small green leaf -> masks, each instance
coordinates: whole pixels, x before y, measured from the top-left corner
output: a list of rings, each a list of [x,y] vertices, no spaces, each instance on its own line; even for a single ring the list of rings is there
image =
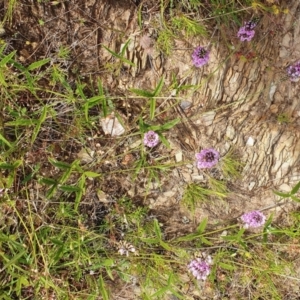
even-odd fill
[[[41,126],[46,119],[48,110],[48,107],[46,106],[44,106],[42,110],[41,116],[40,117],[35,127],[34,128],[34,129],[31,140],[31,144],[33,144],[38,135],[41,128]]]
[[[13,164],[4,163],[0,163],[0,169],[12,170],[16,169],[15,168]]]
[[[129,90],[139,96],[147,98],[149,98],[153,97],[153,93],[145,90],[139,89],[131,89]]]
[[[119,59],[123,62],[129,64],[129,65],[134,67],[136,65],[129,60],[118,54],[106,47],[107,46],[102,45],[105,49],[115,57]]]
[[[102,175],[95,172],[90,171],[86,171],[85,173],[84,171],[84,175],[87,177],[92,178],[100,177]]]
[[[154,224],[153,224],[154,226],[154,230],[156,235],[159,240],[161,240],[162,236],[161,230],[158,222],[155,218],[154,220]]]
[[[150,120],[153,120],[155,115],[156,103],[156,99],[152,98],[150,100]]]
[[[155,238],[140,238],[140,240],[150,245],[156,244],[159,243],[159,240]]]
[[[27,69],[30,71],[35,70],[33,69],[39,68],[46,64],[50,61],[50,58],[46,58],[48,59],[44,59],[39,61],[33,62],[33,63],[29,65]]]
[[[16,119],[18,120],[6,122],[5,125],[10,126],[31,126],[37,124],[38,120],[32,119]]]
[[[14,51],[10,53],[3,58],[0,62],[0,67],[4,66],[5,65],[9,62],[10,62],[10,61],[13,57],[15,55],[16,51]]]
[[[295,186],[290,193],[292,195],[296,194],[298,191],[300,187],[300,180]]]
[[[219,262],[218,265],[219,266],[222,268],[226,270],[232,271],[236,270],[236,267],[234,265],[230,265],[225,263]]]
[[[201,236],[199,237],[201,242],[202,243],[206,245],[211,246],[214,244],[205,238],[206,237]]]
[[[108,293],[105,286],[104,281],[102,277],[102,275],[100,275],[99,278],[99,286],[100,292],[102,296],[103,300],[109,300],[109,298]]]
[[[160,126],[159,130],[168,130],[172,128],[181,121],[180,120],[178,117],[177,119],[175,119],[164,124]]]
[[[76,186],[64,185],[59,185],[58,188],[63,191],[66,192],[80,192],[81,190],[80,188]]]
[[[273,191],[273,193],[281,197],[286,198],[287,198],[291,196],[290,193],[284,193],[276,191]]]
[[[80,179],[79,182],[78,187],[79,185],[80,191],[76,192],[75,203],[75,211],[77,211],[82,197],[85,191],[85,182],[86,178],[84,174],[83,174]]]
[[[291,198],[293,200],[297,202],[300,202],[300,198],[297,197],[292,195]]]
[[[17,296],[20,296],[21,294],[22,288],[25,287],[29,286],[30,284],[28,280],[27,281],[27,277],[23,276],[19,276],[16,283],[16,288],[15,288]]]
[[[10,148],[12,147],[11,143],[8,141],[0,134],[0,141],[1,141],[5,144]]]
[[[158,84],[153,93],[153,97],[157,97],[161,91],[164,83],[164,79],[162,78],[161,78]]]
[[[71,165],[67,163],[63,162],[57,161],[51,158],[48,158],[48,161],[54,166],[58,168],[63,170],[67,170],[71,168]]]
[[[169,149],[170,149],[170,144],[166,138],[160,133],[158,131],[158,134],[162,143]]]
[[[57,181],[51,178],[48,178],[44,177],[39,179],[39,183],[49,185],[53,186],[51,185],[56,185],[57,183]]]
[[[204,232],[207,225],[208,220],[206,217],[199,225],[196,230],[198,234],[202,234]]]
[[[165,250],[170,251],[173,249],[165,242],[161,240],[160,241],[160,246],[164,248]]]

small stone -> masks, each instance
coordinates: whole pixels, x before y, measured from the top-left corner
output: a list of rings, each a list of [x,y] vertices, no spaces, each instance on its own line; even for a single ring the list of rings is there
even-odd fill
[[[255,142],[255,140],[251,137],[249,137],[246,143],[246,146],[253,146]]]
[[[176,162],[181,162],[183,158],[183,155],[181,151],[180,151],[175,154],[175,158]]]
[[[203,175],[195,174],[190,175],[192,176],[192,180],[195,181],[200,181],[204,180],[204,179]]]
[[[191,107],[192,103],[189,101],[181,101],[180,107],[184,110],[186,110]]]
[[[279,190],[283,192],[289,192],[293,189],[287,184],[285,183],[279,186]]]
[[[130,149],[134,149],[140,146],[142,142],[142,140],[140,139],[134,142],[130,145],[129,146]]]
[[[271,113],[276,114],[278,111],[278,105],[274,104],[273,103],[270,107],[270,109]]]
[[[176,193],[177,192],[170,190],[172,191],[168,191],[163,193],[163,197],[168,198],[173,197]]]
[[[248,188],[250,190],[252,190],[254,187],[256,183],[253,181],[249,183]]]
[[[270,88],[269,95],[269,99],[272,101],[277,87],[274,83],[272,83]]]
[[[187,164],[186,167],[190,169],[193,169],[195,167],[191,164]]]
[[[226,137],[227,135],[228,139],[233,140],[235,136],[235,128],[234,130],[233,126],[229,125],[226,129]]]

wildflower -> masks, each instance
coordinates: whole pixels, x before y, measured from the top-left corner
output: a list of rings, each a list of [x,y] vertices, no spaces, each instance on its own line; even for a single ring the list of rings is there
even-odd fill
[[[247,29],[250,27],[246,25],[242,27],[241,27],[238,32],[237,34],[238,38],[242,41],[251,41],[255,34],[255,31],[250,29]]]
[[[249,30],[253,30],[257,25],[258,21],[258,19],[255,19],[251,20],[247,22],[245,22],[244,27],[245,29],[249,31]]]
[[[158,144],[159,140],[159,138],[158,134],[153,131],[147,131],[149,132],[145,133],[144,138],[144,145],[148,146],[149,147],[154,147]]]
[[[209,57],[209,51],[203,47],[200,46],[195,49],[192,55],[193,63],[196,67],[201,67],[208,63]]]
[[[126,255],[128,257],[130,252],[136,254],[134,255],[138,255],[138,254],[134,246],[131,244],[125,241],[120,241],[118,244],[118,249],[119,247],[118,253],[121,255]]]
[[[210,267],[212,263],[212,260],[210,256],[208,255],[205,259],[197,257],[190,262],[188,266],[189,271],[191,272],[196,279],[201,280],[206,280],[207,277],[210,273]]]
[[[261,226],[265,224],[266,218],[264,214],[258,211],[253,211],[246,213],[241,216],[241,219],[244,223],[244,228],[256,228]]]
[[[296,62],[296,63],[292,65],[287,68],[287,73],[291,81],[296,82],[300,79],[300,61]]]
[[[217,164],[220,156],[219,153],[219,152],[212,148],[208,149],[204,149],[200,151],[201,152],[196,154],[197,166],[200,169],[207,168],[211,168]]]

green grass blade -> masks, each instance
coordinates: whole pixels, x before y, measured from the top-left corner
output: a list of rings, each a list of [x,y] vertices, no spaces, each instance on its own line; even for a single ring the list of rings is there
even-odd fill
[[[6,65],[7,63],[11,61],[11,60],[14,56],[16,52],[17,51],[14,51],[10,53],[3,58],[0,62],[0,67],[2,67]]]
[[[164,83],[164,79],[162,78],[161,78],[158,84],[153,93],[153,97],[157,97],[160,93],[162,89]]]
[[[46,119],[48,110],[48,107],[46,106],[45,105],[42,111],[41,116],[36,125],[33,132],[31,140],[31,144],[33,144],[37,137],[37,135],[38,135],[41,128],[41,126]]]
[[[130,91],[142,97],[149,98],[153,97],[153,93],[145,90],[139,89],[130,89]]]
[[[292,195],[296,194],[298,191],[300,187],[300,180],[295,186],[290,193]]]
[[[45,59],[34,62],[27,67],[28,71],[32,71],[33,70],[41,67],[46,64],[50,61],[50,58],[46,58],[48,59]]]
[[[105,285],[102,275],[100,275],[99,278],[99,284],[100,292],[102,296],[103,300],[109,300],[109,296],[107,291]]]
[[[0,141],[2,142],[10,148],[12,148],[12,144],[3,137],[1,133],[0,135]]]
[[[106,47],[107,46],[102,45],[105,49],[115,57],[119,59],[123,62],[129,64],[129,65],[134,67],[136,65],[129,60],[118,54]]]
[[[154,98],[150,99],[150,120],[153,120],[155,115],[156,101],[156,100],[157,99]]]

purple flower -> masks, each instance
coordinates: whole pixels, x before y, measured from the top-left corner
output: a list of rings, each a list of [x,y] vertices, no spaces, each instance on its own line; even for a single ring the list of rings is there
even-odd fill
[[[256,228],[261,226],[265,224],[266,219],[265,215],[258,211],[253,211],[246,213],[241,216],[241,219],[244,223],[244,228]]]
[[[287,68],[287,73],[291,81],[296,82],[299,80],[300,76],[300,61],[296,62],[296,63],[292,65]]]
[[[196,67],[201,67],[208,63],[209,57],[209,51],[203,47],[199,46],[194,51],[192,55],[193,63]]]
[[[200,169],[207,168],[211,168],[217,164],[220,156],[219,152],[212,148],[208,148],[210,149],[204,149],[199,152],[201,153],[197,153],[195,156],[197,161],[197,167]]]
[[[255,20],[251,20],[249,21],[244,23],[244,28],[249,31],[249,30],[253,30],[257,25],[257,22],[259,21]]]
[[[144,138],[144,145],[148,146],[149,147],[154,147],[158,144],[159,140],[159,138],[158,134],[153,131],[147,131],[149,132],[145,133]]]
[[[244,25],[246,26],[241,27],[238,32],[237,34],[238,38],[242,41],[251,41],[255,34],[255,31],[250,29],[248,29],[246,28],[250,26]]]
[[[188,268],[195,278],[199,280],[206,280],[207,277],[210,273],[210,267],[212,263],[212,260],[210,256],[209,255],[204,259],[200,258],[196,258],[189,263]]]

